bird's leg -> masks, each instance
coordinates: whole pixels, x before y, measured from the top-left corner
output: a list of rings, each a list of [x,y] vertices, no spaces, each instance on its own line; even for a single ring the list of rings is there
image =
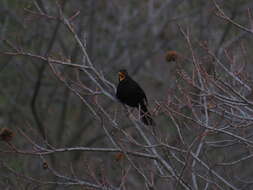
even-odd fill
[[[138,118],[140,121],[141,117],[141,106],[139,104],[138,109]]]

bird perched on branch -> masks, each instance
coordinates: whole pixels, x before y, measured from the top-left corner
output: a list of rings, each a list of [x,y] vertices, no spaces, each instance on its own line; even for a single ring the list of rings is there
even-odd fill
[[[133,80],[128,74],[127,70],[121,69],[118,74],[119,80],[119,84],[118,84],[116,96],[120,102],[127,105],[131,107],[139,108],[140,109],[140,113],[141,119],[145,125],[154,125],[154,122],[147,108],[147,99],[145,93],[138,83]]]

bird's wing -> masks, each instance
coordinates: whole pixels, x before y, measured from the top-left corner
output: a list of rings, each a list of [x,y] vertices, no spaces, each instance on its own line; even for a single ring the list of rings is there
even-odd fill
[[[132,85],[133,88],[137,88],[135,90],[139,92],[141,97],[144,97],[144,103],[147,104],[148,104],[148,101],[146,95],[144,91],[137,82],[133,80],[133,81],[135,85]]]

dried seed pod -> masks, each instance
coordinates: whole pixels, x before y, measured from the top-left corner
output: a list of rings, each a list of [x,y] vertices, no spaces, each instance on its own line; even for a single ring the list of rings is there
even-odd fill
[[[165,57],[167,62],[177,61],[177,60],[179,56],[177,52],[173,50],[169,50],[171,51],[167,51]]]
[[[13,139],[14,133],[11,129],[6,128],[2,128],[0,131],[0,138],[2,141],[9,142]]]
[[[119,154],[118,152],[115,156],[115,159],[117,162],[123,160],[125,156],[124,155],[124,154],[120,152]]]

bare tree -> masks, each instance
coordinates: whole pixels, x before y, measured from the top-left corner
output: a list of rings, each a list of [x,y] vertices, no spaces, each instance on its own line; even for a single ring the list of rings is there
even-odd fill
[[[234,189],[252,189],[252,138],[253,114],[251,66],[252,33],[252,1],[246,1],[172,1],[168,0],[130,1],[46,1],[35,0],[12,3],[5,1],[0,3],[2,17],[1,26],[0,59],[2,63],[0,70],[1,83],[0,96],[1,105],[0,156],[0,188],[5,189],[176,189]],[[149,109],[157,126],[145,126],[140,120],[139,109],[134,110],[122,106],[115,97],[117,82],[117,71],[121,68],[127,68],[131,76],[137,80],[146,92],[149,100]]]

